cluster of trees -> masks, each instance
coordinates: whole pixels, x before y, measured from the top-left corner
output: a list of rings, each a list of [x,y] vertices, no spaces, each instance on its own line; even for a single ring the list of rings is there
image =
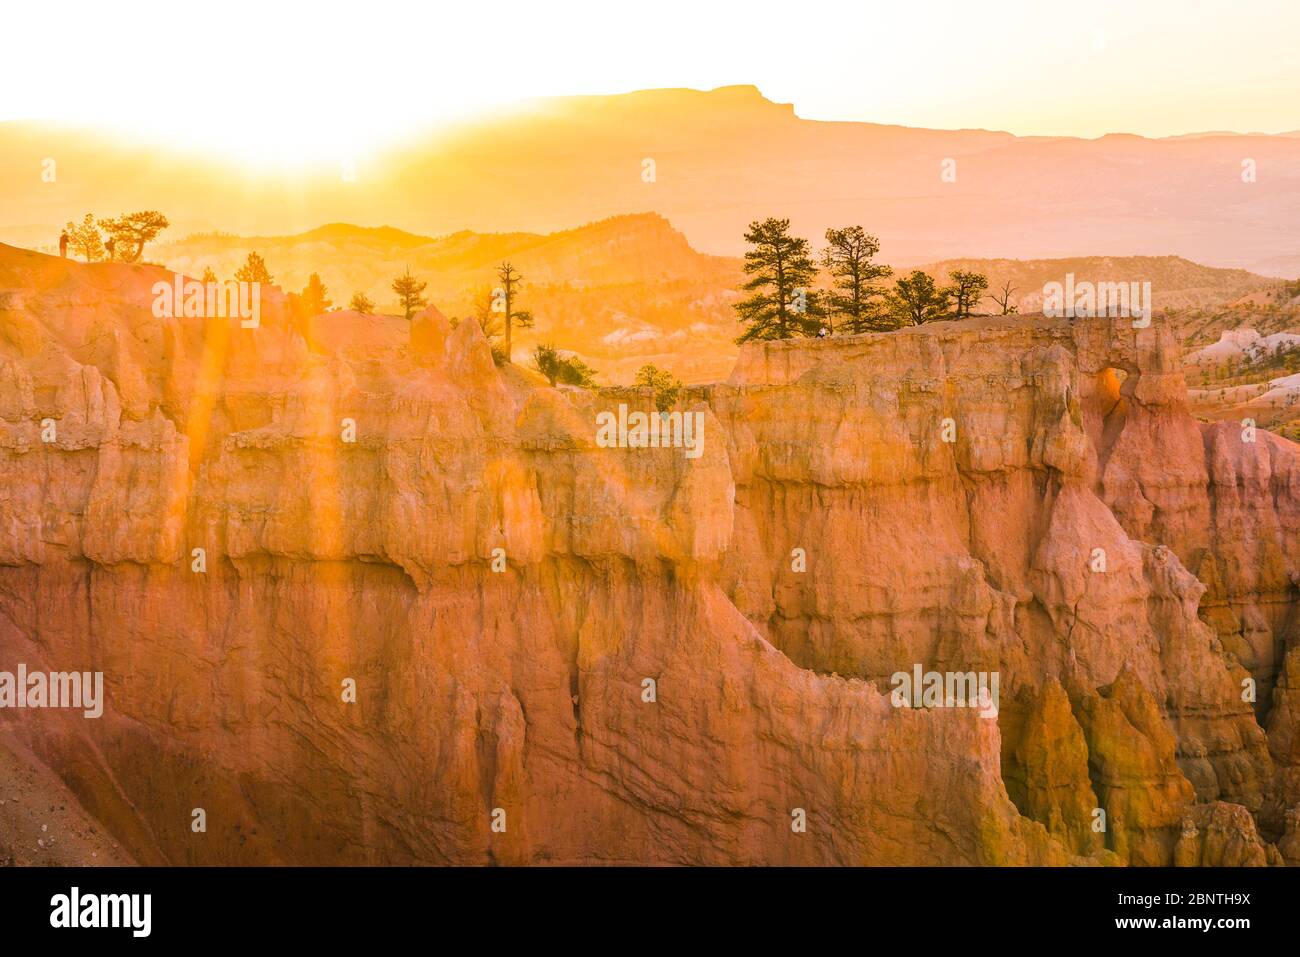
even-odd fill
[[[469,315],[462,318],[452,317],[453,326],[462,321],[476,321],[490,345],[495,363],[499,366],[512,363],[514,333],[516,329],[534,328],[535,318],[532,311],[521,307],[520,293],[524,277],[508,259],[496,267],[496,287],[485,285],[473,290]],[[533,365],[553,386],[565,384],[589,388],[594,386],[597,372],[575,356],[557,350],[552,344],[543,343],[536,346],[533,353]],[[416,310],[429,304],[423,294],[428,284],[410,275],[409,270],[393,281],[391,287],[397,296],[405,318],[410,321]],[[375,304],[362,293],[355,293],[349,307],[363,314],[370,314]]]
[[[513,333],[516,328],[530,328],[535,324],[531,311],[519,307],[519,291],[523,277],[507,260],[497,268],[496,275],[500,285],[494,289],[484,286],[475,291],[469,320],[478,322],[491,347],[497,365],[510,364]],[[557,381],[585,386],[592,384],[595,371],[574,358],[563,356],[550,347],[540,347],[534,358],[538,367],[555,385]],[[425,293],[428,283],[410,274],[409,267],[403,274],[393,279],[390,285],[405,319],[410,322],[417,311],[429,305]],[[329,310],[334,303],[318,273],[311,273],[306,287],[299,293],[288,294],[296,312],[303,316],[314,316]],[[235,280],[271,284],[273,279],[262,256],[253,250],[235,274]],[[373,315],[376,303],[362,291],[356,291],[351,298],[347,308],[363,315]],[[204,275],[204,282],[215,282],[217,278],[209,266]],[[460,320],[454,317],[450,320],[455,326]]]
[[[317,315],[330,309],[335,305],[318,273],[313,272],[309,276],[307,284],[301,292],[289,294],[300,312],[309,315]],[[428,304],[421,294],[427,285],[411,277],[408,272],[394,280],[392,286],[409,322],[415,310]],[[263,258],[257,251],[251,251],[247,256],[244,264],[235,271],[234,277],[236,281],[269,285],[275,282]],[[372,315],[376,304],[362,292],[355,292],[347,307],[364,315]],[[204,282],[217,282],[218,278],[210,267],[206,267],[203,277]]]
[[[734,306],[745,329],[737,342],[849,333],[892,330],[908,325],[970,317],[990,286],[986,277],[978,273],[954,269],[950,274],[951,285],[940,287],[928,273],[918,270],[897,279],[892,289],[881,284],[894,273],[891,267],[874,261],[880,247],[879,240],[858,225],[825,231],[826,245],[815,262],[809,240],[790,235],[788,218],[752,222],[744,237],[750,247],[745,254],[744,270],[748,278],[741,288],[750,295]],[[1009,282],[995,299],[1004,315],[1016,312],[1010,301],[1013,290]],[[815,288],[821,265],[830,277],[829,288]]]
[[[329,310],[333,305],[333,300],[329,296],[328,291],[319,274],[314,272],[309,275],[307,284],[301,292],[288,294],[291,308],[299,319],[307,319]],[[236,281],[271,285],[274,280],[262,256],[253,250],[248,255],[243,265],[236,270],[234,277]],[[203,279],[205,283],[218,281],[212,269],[207,267]]]
[[[469,315],[461,319],[454,317],[450,320],[454,326],[461,321],[477,321],[490,345],[497,366],[511,363],[513,331],[518,328],[531,328],[536,324],[532,311],[520,307],[520,293],[523,277],[510,261],[504,261],[496,270],[498,285],[494,288],[485,285],[475,290]],[[565,384],[589,388],[594,386],[597,372],[573,355],[559,351],[552,344],[538,344],[533,353],[533,365],[553,386]],[[409,269],[390,283],[405,319],[410,322],[417,310],[429,305],[425,295],[428,283],[410,274]],[[318,273],[312,273],[301,293],[289,295],[299,315],[312,316],[326,311],[334,304]],[[273,280],[263,258],[254,250],[235,274],[236,280],[270,284]],[[647,365],[640,373],[637,382],[655,387],[657,396],[672,383],[661,378],[667,375]],[[353,293],[348,308],[363,315],[373,315],[376,303],[360,291]],[[204,282],[217,281],[210,267],[205,271]],[[650,375],[650,380],[641,383],[641,375]]]
[[[651,388],[656,407],[661,413],[670,411],[676,403],[683,384],[668,372],[659,369],[651,363],[640,368],[636,376],[636,385]]]
[[[520,307],[520,293],[523,277],[510,261],[504,261],[496,269],[497,287],[484,285],[475,289],[471,296],[471,310],[466,319],[477,322],[490,345],[496,365],[512,364],[514,330],[518,328],[532,328],[536,323],[531,311]],[[553,364],[543,369],[535,350],[534,365],[555,385],[557,380],[550,377],[552,372],[562,381],[570,381],[560,375],[559,367]],[[580,374],[576,368],[562,374],[571,378]],[[594,375],[594,370],[586,370]]]
[[[1273,298],[1276,303],[1285,304],[1300,295],[1300,278],[1292,281],[1285,281],[1278,287],[1274,291]]]
[[[1202,370],[1202,381],[1207,384],[1211,381],[1227,381],[1233,384],[1253,383],[1292,374],[1300,370],[1300,347],[1278,341],[1272,349],[1257,346],[1249,348],[1238,357],[1232,357],[1214,367],[1211,377],[1211,370]],[[1240,379],[1244,382],[1231,382]]]
[[[168,218],[156,211],[141,211],[114,218],[97,218],[89,212],[80,223],[68,222],[65,227],[71,250],[89,262],[108,260],[132,263],[139,261],[144,245],[169,226]]]
[[[520,291],[524,278],[510,261],[504,261],[496,268],[496,287],[484,285],[473,291],[469,315],[451,318],[453,326],[465,321],[477,322],[491,346],[496,364],[503,365],[511,362],[513,331],[518,328],[534,328],[536,319],[530,310],[521,308]],[[559,350],[551,343],[542,342],[532,352],[532,366],[545,377],[551,386],[567,385],[594,389],[598,372],[575,355]],[[652,365],[645,365],[637,373],[636,384],[651,389],[657,409],[663,413],[672,409],[683,386],[680,380]],[[410,276],[409,271],[391,284],[409,321],[415,310],[427,304],[422,294],[428,284]],[[374,304],[359,292],[353,298],[351,308],[367,314]]]
[[[909,276],[898,279],[894,288],[886,296],[889,317],[892,322],[890,328],[936,321],[964,319],[974,314],[974,309],[988,288],[988,279],[981,274],[960,270],[950,272],[951,286],[938,287],[933,278],[923,271],[915,270]]]
[[[264,260],[256,251],[249,253],[245,263],[235,272],[235,279],[242,282],[255,282],[268,285],[273,282],[273,278],[269,272]]]
[[[594,388],[596,371],[588,366],[574,355],[562,353],[549,344],[539,344],[534,351],[534,364],[537,370],[547,378],[552,388],[561,383],[586,388]]]
[[[512,335],[515,328],[533,327],[534,319],[530,311],[518,308],[518,290],[523,278],[508,260],[497,267],[497,277],[501,285],[495,289],[484,286],[474,291],[470,319],[478,322],[487,338],[492,341],[504,335],[503,353],[507,362],[511,361]],[[411,320],[415,311],[428,305],[428,301],[423,294],[428,284],[411,275],[408,269],[403,275],[394,279],[391,285],[407,322]],[[374,304],[364,293],[354,293],[350,308],[366,315],[373,311]]]

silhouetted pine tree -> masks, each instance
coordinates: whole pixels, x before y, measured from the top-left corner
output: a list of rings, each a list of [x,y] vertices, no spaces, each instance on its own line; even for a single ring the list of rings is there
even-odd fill
[[[318,315],[328,310],[333,303],[328,297],[326,288],[317,273],[311,273],[308,282],[301,295],[304,311],[310,316]]]
[[[242,282],[256,282],[270,285],[273,280],[262,257],[257,252],[250,252],[244,265],[235,272],[235,280]]]
[[[828,246],[823,250],[822,263],[834,279],[834,289],[826,298],[834,332],[836,322],[840,330],[855,334],[870,331],[879,331],[897,328],[897,323],[884,304],[885,291],[875,283],[893,274],[891,267],[871,261],[879,250],[879,239],[866,233],[860,225],[840,229],[827,229],[825,236]]]
[[[416,309],[427,305],[427,301],[421,294],[427,286],[427,282],[420,282],[409,274],[409,267],[405,274],[394,280],[391,287],[398,296],[407,321],[411,320]]]
[[[949,273],[953,284],[947,290],[954,309],[954,318],[963,319],[972,315],[975,307],[983,297],[990,284],[986,276],[970,271],[956,270]]]
[[[937,288],[931,276],[917,269],[906,277],[898,279],[894,289],[888,296],[890,311],[901,325],[922,324],[949,318],[949,294],[947,290]]]
[[[751,277],[741,288],[753,295],[734,306],[740,321],[748,326],[736,342],[742,343],[754,340],[788,339],[798,335],[815,336],[820,328],[819,318],[824,315],[819,291],[811,288],[818,269],[810,257],[808,240],[789,235],[789,220],[770,218],[762,222],[754,221],[743,238],[753,247],[745,253],[744,272]]]
[[[493,311],[502,315],[505,332],[504,354],[507,362],[512,362],[512,332],[515,325],[525,328],[534,326],[534,318],[530,311],[515,309],[516,287],[521,284],[523,277],[514,268],[510,261],[505,261],[498,268],[498,278],[501,284],[498,290],[494,292]]]

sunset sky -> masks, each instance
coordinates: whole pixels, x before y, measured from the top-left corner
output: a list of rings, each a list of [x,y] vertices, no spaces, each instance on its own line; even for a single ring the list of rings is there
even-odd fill
[[[6,8],[6,54],[0,61],[0,120],[32,117],[89,123],[171,137],[175,143],[261,157],[361,151],[413,127],[462,117],[531,96],[623,92],[636,89],[754,84],[770,99],[794,103],[800,116],[942,128],[985,127],[1025,134],[1100,135],[1109,131],[1160,135],[1209,130],[1280,132],[1300,128],[1300,58],[1294,55],[1300,8],[1294,0],[1167,0],[1064,3],[1023,0],[872,2],[868,0],[726,3],[670,0],[419,5],[385,1],[278,5],[242,0],[181,8],[165,2],[12,4]]]

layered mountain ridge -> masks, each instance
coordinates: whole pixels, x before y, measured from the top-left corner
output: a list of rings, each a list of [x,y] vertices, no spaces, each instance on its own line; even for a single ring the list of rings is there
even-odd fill
[[[631,211],[656,211],[670,218],[701,251],[739,255],[747,223],[770,216],[791,218],[795,233],[819,238],[827,228],[862,223],[882,238],[885,260],[906,266],[959,256],[1074,257],[1097,254],[1169,255],[1292,278],[1300,267],[1295,257],[1277,251],[1295,248],[1300,200],[1300,139],[1293,135],[1204,135],[1158,139],[1116,134],[1095,139],[1019,136],[987,130],[937,130],[858,122],[823,122],[800,118],[790,105],[770,102],[755,87],[710,90],[653,90],[617,95],[543,99],[474,123],[412,135],[400,145],[357,144],[358,155],[320,168],[248,169],[229,163],[218,151],[194,155],[161,143],[123,143],[108,134],[30,122],[0,123],[0,239],[25,243],[50,242],[65,221],[151,208],[165,212],[181,234],[210,228],[255,235],[299,232],[330,219],[396,226],[414,232],[551,232]]]
[[[293,236],[197,235],[149,247],[149,259],[193,276],[211,269],[221,278],[233,276],[251,250],[263,256],[277,285],[284,290],[303,290],[313,272],[319,275],[337,306],[359,290],[374,301],[380,313],[401,312],[390,283],[407,271],[428,284],[426,296],[451,318],[473,315],[480,298],[498,284],[497,267],[507,259],[524,275],[519,295],[538,320],[533,330],[516,330],[517,361],[541,341],[579,354],[599,372],[602,384],[631,383],[642,364],[653,363],[694,384],[726,378],[736,357],[738,287],[745,281],[741,259],[700,254],[664,216],[647,213],[617,216],[564,232],[488,234],[461,231],[438,238],[336,223]],[[1148,283],[1153,307],[1161,309],[1224,303],[1277,286],[1278,282],[1239,270],[1219,269],[1170,257],[1090,257],[1044,260],[955,260],[926,264],[924,268],[942,284],[956,268],[986,274],[993,292],[1010,285],[1009,304],[1023,313],[1040,311],[1046,282],[1066,283],[1068,274],[1087,281]],[[991,297],[977,303],[976,312],[999,311]]]

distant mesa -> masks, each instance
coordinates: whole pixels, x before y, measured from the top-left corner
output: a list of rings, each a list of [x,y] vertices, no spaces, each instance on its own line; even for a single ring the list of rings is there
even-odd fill
[[[329,165],[291,179],[226,165],[223,158],[161,153],[141,164],[137,150],[94,133],[25,122],[0,123],[0,240],[32,242],[31,226],[52,230],[85,211],[66,206],[71,196],[93,196],[104,209],[166,208],[174,224],[199,224],[242,235],[291,236],[337,220],[385,224],[414,235],[449,235],[466,228],[476,233],[552,233],[631,211],[654,211],[668,218],[699,251],[738,256],[743,228],[752,219],[770,215],[789,217],[797,234],[819,237],[828,227],[861,222],[882,238],[882,257],[893,263],[917,263],[960,256],[1056,258],[1104,252],[1120,255],[1176,255],[1201,263],[1294,277],[1294,263],[1276,261],[1280,250],[1300,247],[1300,133],[1278,135],[1197,133],[1157,140],[1120,132],[1091,140],[1069,137],[1022,137],[991,130],[931,130],[862,122],[825,122],[800,118],[795,105],[774,103],[752,85],[737,84],[706,91],[675,89],[541,100],[531,108],[427,135],[359,162],[351,182]],[[30,189],[29,174],[48,155],[60,156],[59,193]],[[1267,158],[1267,174],[1245,183],[1240,176],[1242,157]],[[653,182],[641,178],[645,159],[656,160]],[[940,178],[941,163],[954,161],[955,176]]]

